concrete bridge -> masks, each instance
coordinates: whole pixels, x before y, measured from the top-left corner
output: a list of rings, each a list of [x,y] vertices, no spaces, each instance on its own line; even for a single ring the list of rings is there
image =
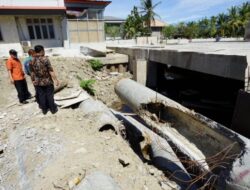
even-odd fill
[[[245,82],[245,91],[250,92],[250,42],[201,42],[197,42],[193,43],[170,45],[164,47],[148,46],[128,46],[124,47],[120,46],[111,46],[107,48],[114,49],[118,53],[126,54],[129,55],[130,61],[130,71],[133,72],[135,80],[143,84],[148,84],[154,87],[157,73],[155,63],[160,63],[169,65],[184,69],[221,77],[243,81]]]
[[[183,105],[203,114],[250,138],[250,132],[249,128],[250,122],[249,114],[250,110],[250,42],[245,42],[195,42],[183,44],[168,45],[163,47],[147,46],[129,46],[125,47],[119,46],[108,47],[119,53],[129,55],[129,69],[133,74],[134,80],[156,90],[177,101]],[[172,74],[177,79],[174,83],[166,79],[166,75]],[[183,77],[180,82],[178,77]],[[243,88],[246,91],[238,91]]]

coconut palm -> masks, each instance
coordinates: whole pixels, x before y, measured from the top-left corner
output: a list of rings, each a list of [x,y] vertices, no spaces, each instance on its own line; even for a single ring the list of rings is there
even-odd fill
[[[239,6],[239,12],[238,10],[240,18],[243,25],[246,25],[250,18],[250,4],[249,2],[245,2],[245,4],[244,2],[240,8]]]
[[[229,20],[228,22],[228,26],[231,31],[231,35],[234,37],[238,35],[239,30],[241,23],[240,17],[238,13],[238,10],[236,6],[231,7],[228,11],[229,11],[228,16]]]
[[[158,14],[154,12],[154,9],[162,2],[159,2],[155,4],[153,4],[153,0],[141,0],[141,7],[140,7],[142,15],[143,15],[143,18],[145,22],[146,26],[147,27],[150,32],[151,30],[151,28],[150,28],[152,20],[154,23],[156,15],[158,18],[159,16]]]
[[[226,33],[225,32],[227,28],[227,20],[228,20],[227,16],[223,13],[222,13],[218,15],[217,18],[217,34],[223,37],[224,37]]]
[[[246,3],[243,3],[241,7],[238,8],[238,10],[240,18],[240,27],[239,32],[242,37],[244,34],[245,28],[250,19],[250,3],[248,2],[244,2]]]

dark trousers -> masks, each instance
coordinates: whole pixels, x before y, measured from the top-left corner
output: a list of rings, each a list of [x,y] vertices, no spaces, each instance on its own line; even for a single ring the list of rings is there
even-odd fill
[[[36,94],[37,103],[38,103],[40,109],[44,110],[42,111],[46,111],[50,110],[53,114],[54,113],[57,111],[57,106],[54,101],[54,87],[53,85],[49,85],[47,86],[35,86]]]
[[[19,102],[21,103],[30,98],[31,96],[30,91],[29,93],[27,83],[25,79],[21,80],[14,81],[14,84],[18,94]]]

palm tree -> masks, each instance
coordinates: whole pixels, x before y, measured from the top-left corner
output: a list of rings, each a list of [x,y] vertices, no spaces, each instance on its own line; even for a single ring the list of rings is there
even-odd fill
[[[229,18],[228,26],[231,31],[231,36],[233,36],[234,37],[238,35],[239,28],[241,24],[241,21],[239,16],[237,7],[235,6],[232,7],[228,10],[229,12],[228,16]]]
[[[147,27],[149,31],[151,31],[151,27],[150,29],[151,23],[152,21],[155,22],[155,16],[159,17],[159,15],[158,14],[154,12],[154,9],[162,2],[159,2],[155,4],[153,4],[153,0],[141,0],[141,5],[140,10],[141,8],[141,13],[143,14],[143,18],[145,22],[146,26]]]
[[[216,23],[217,17],[213,16],[210,18],[209,29],[209,37],[215,37],[216,33]]]
[[[250,4],[249,2],[245,2],[245,4],[244,2],[240,8],[239,6],[239,12],[238,10],[240,18],[243,25],[247,24],[248,20],[249,22],[250,16]]]
[[[209,36],[209,26],[210,20],[206,17],[198,21],[199,35],[199,37],[204,38],[210,37]]]
[[[219,36],[224,37],[226,33],[225,32],[227,28],[227,16],[223,13],[222,13],[218,15],[217,18],[217,31],[218,35],[221,35]]]
[[[243,3],[241,7],[238,8],[239,15],[240,19],[240,31],[239,31],[241,36],[245,35],[244,34],[245,28],[250,19],[250,3],[248,2],[244,2],[246,3]]]

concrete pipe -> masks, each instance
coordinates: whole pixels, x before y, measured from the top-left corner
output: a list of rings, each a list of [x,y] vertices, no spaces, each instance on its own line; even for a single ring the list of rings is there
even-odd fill
[[[249,150],[250,152],[250,143],[248,139],[207,118],[206,117],[188,109],[168,98],[163,96],[152,90],[129,79],[123,79],[117,83],[115,90],[119,97],[143,119],[152,130],[173,144],[180,151],[190,159],[197,163],[200,168],[204,173],[206,171],[211,173],[215,172],[218,176],[223,175],[224,182],[227,180],[234,183],[248,187],[250,187],[250,171],[243,180],[237,180],[241,172],[246,173],[246,171],[249,167],[248,162],[250,159]],[[240,162],[244,159],[246,162]]]
[[[107,130],[109,129],[116,130],[114,131],[118,134],[120,131],[121,125],[119,121],[117,119],[112,113],[107,106],[100,101],[90,98],[90,99],[84,101],[80,104],[79,108],[83,113],[85,115],[94,115],[97,120],[98,118],[99,131]]]
[[[159,169],[166,173],[169,177],[169,179],[174,181],[182,188],[180,189],[185,189],[189,186],[192,179],[184,167],[167,141],[149,129],[144,125],[132,117],[123,114],[119,112],[113,111],[116,116],[117,117],[122,120],[130,134],[133,134],[133,137],[128,137],[129,139],[132,138],[130,141],[140,142],[140,139],[144,139],[143,147],[140,148],[142,152],[146,144],[150,146],[150,150],[151,159],[154,165]],[[195,184],[188,189],[197,189]]]

